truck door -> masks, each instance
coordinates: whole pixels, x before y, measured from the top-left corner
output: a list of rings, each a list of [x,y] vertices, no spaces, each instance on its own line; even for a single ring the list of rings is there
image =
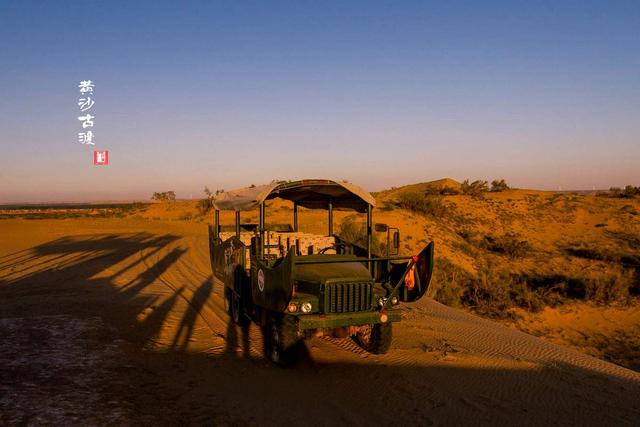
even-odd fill
[[[407,273],[399,290],[398,297],[402,302],[410,302],[417,301],[425,294],[429,287],[433,272],[434,252],[434,242],[430,242],[417,256],[413,257],[414,263],[412,267]],[[392,266],[391,275],[391,281],[392,285],[397,284],[404,274],[411,260],[404,263],[396,263]]]

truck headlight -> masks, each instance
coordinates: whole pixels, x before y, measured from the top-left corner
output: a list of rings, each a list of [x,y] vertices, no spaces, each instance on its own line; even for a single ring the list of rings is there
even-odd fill
[[[287,309],[289,312],[293,313],[297,311],[298,309],[297,305],[294,303],[289,303]]]
[[[379,307],[383,307],[386,302],[386,298],[383,297],[379,297],[377,302]]]
[[[396,297],[398,296],[393,296],[391,299],[391,304],[393,305],[397,305],[399,302],[398,298]]]
[[[301,311],[304,313],[310,313],[312,310],[312,304],[308,302],[306,302],[301,305]]]
[[[380,317],[381,324],[382,323],[386,323],[388,320],[388,316],[385,312],[381,312]]]

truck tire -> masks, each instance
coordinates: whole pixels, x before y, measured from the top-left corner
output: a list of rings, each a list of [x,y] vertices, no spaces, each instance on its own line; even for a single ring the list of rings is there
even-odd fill
[[[231,291],[231,316],[234,322],[235,323],[240,326],[246,326],[249,324],[250,320],[246,314],[241,296],[234,291]]]
[[[272,315],[265,329],[265,349],[267,356],[272,362],[281,367],[291,366],[297,362],[298,348],[300,340],[297,334],[297,327],[295,317],[286,315],[282,316],[278,315]]]
[[[374,354],[386,354],[390,348],[392,341],[392,323],[383,323],[368,325],[351,338],[362,348],[367,351]]]

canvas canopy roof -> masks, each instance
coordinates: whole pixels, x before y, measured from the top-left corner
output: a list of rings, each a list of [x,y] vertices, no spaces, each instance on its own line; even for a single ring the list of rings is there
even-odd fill
[[[214,200],[214,209],[223,210],[248,211],[258,208],[261,203],[268,199],[279,198],[292,201],[303,207],[313,209],[327,209],[330,200],[334,208],[341,209],[351,209],[361,212],[366,212],[367,205],[375,206],[375,200],[368,192],[353,184],[328,180],[310,179],[290,182],[274,182],[270,184],[244,188],[221,193]]]

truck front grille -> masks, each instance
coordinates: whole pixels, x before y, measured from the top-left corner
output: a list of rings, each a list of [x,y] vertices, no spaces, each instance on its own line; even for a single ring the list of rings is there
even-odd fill
[[[325,286],[325,313],[338,313],[351,312],[366,311],[370,310],[372,303],[372,299],[373,283],[332,283]]]

